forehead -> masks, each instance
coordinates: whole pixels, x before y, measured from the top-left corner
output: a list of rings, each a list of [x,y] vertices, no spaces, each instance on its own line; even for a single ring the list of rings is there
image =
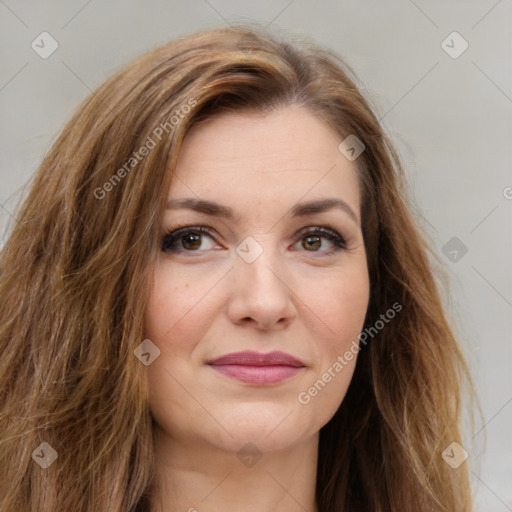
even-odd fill
[[[223,202],[229,197],[230,202],[243,206],[250,197],[254,205],[273,202],[289,202],[336,195],[345,199],[355,211],[359,211],[359,188],[355,164],[344,157],[337,148],[343,138],[323,121],[308,111],[298,107],[286,107],[268,114],[226,113],[213,118],[204,123],[193,126],[184,139],[168,195],[169,199],[195,196]]]

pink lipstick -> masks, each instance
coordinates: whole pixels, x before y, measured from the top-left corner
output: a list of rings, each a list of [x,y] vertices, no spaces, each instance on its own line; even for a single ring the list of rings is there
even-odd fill
[[[213,369],[226,376],[245,383],[260,386],[272,385],[288,379],[294,376],[302,370],[305,366],[301,361],[288,354],[278,351],[271,352],[266,354],[250,351],[232,353],[207,362]]]

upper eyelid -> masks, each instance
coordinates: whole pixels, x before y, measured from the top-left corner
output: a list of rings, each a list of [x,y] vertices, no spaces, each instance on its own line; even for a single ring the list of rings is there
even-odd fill
[[[163,236],[165,236],[179,232],[183,232],[196,230],[208,235],[213,236],[217,233],[217,230],[207,225],[199,224],[188,224],[186,225],[169,228],[164,231]],[[296,236],[301,233],[311,231],[324,229],[330,231],[334,234],[336,234],[343,238],[346,238],[342,230],[341,232],[338,228],[332,227],[324,223],[325,224],[311,224],[298,229],[293,236]]]

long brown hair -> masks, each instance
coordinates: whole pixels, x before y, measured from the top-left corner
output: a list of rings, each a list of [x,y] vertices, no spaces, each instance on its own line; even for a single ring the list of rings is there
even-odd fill
[[[153,50],[114,75],[82,104],[43,160],[0,256],[0,431],[0,510],[7,512],[102,511],[123,512],[148,510],[149,496],[154,480],[152,426],[145,367],[133,354],[144,338],[143,315],[148,286],[148,275],[158,248],[159,222],[178,153],[186,132],[194,123],[227,110],[262,112],[289,105],[300,105],[326,121],[343,139],[353,133],[366,148],[356,161],[361,185],[363,226],[372,294],[364,326],[370,328],[391,305],[398,302],[403,308],[388,325],[362,347],[350,387],[336,415],[321,429],[317,484],[318,511],[472,511],[467,463],[453,469],[441,458],[442,451],[453,442],[463,443],[460,430],[461,408],[464,388],[473,393],[469,373],[447,320],[432,269],[433,256],[407,202],[406,180],[399,159],[370,105],[357,88],[355,74],[335,53],[309,43],[291,43],[254,26],[241,25],[193,34]],[[58,458],[44,469],[36,460],[55,456],[54,449]]]

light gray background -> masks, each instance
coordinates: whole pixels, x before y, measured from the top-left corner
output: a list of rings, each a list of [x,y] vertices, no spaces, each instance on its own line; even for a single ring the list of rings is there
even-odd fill
[[[511,0],[447,1],[405,0],[381,1],[325,1],[287,0],[243,2],[233,0],[151,1],[62,0],[56,1],[0,0],[0,37],[2,52],[0,75],[1,136],[0,245],[5,240],[18,198],[53,140],[79,103],[117,69],[150,49],[176,37],[202,29],[223,26],[239,21],[257,21],[290,34],[307,35],[340,53],[357,72],[385,127],[393,138],[407,170],[416,208],[420,212],[452,279],[451,311],[458,319],[458,330],[475,379],[485,415],[484,424],[477,420],[477,434],[466,442],[479,512],[512,512],[512,451],[510,437],[512,430],[512,352],[510,332],[512,325],[511,219],[512,205],[512,115],[512,4]],[[42,31],[50,32],[60,46],[48,59],[42,59],[31,47],[31,43]],[[444,51],[440,43],[455,30],[470,44],[467,50],[455,60]],[[456,263],[442,253],[442,247],[455,236],[469,249]],[[483,433],[487,434],[487,449],[482,456]]]

